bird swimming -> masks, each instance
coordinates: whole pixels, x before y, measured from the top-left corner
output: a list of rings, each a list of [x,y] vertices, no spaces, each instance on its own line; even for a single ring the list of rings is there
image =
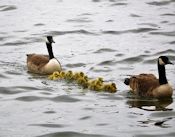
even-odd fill
[[[166,77],[165,65],[169,64],[173,64],[169,59],[167,56],[160,56],[157,61],[158,70],[159,78],[158,80],[155,75],[151,74],[147,74],[143,73],[138,75],[134,75],[129,78],[126,78],[124,82],[125,84],[130,86],[132,92],[137,95],[145,97],[152,97],[160,99],[165,98],[169,98],[172,96],[173,90],[172,86],[170,85],[169,84]]]
[[[28,71],[32,73],[43,74],[52,74],[53,72],[58,71],[60,72],[62,70],[60,62],[55,58],[53,52],[52,47],[52,43],[55,43],[52,36],[47,36],[46,39],[46,44],[49,55],[35,54],[27,54],[27,65]]]
[[[115,83],[109,83],[105,82],[104,84],[104,81],[102,77],[97,77],[99,78],[93,79],[89,78],[85,73],[81,71],[79,72],[74,72],[71,70],[67,70],[69,71],[61,71],[59,72],[57,71],[52,74],[48,76],[48,79],[53,80],[64,80],[70,83],[74,83],[83,88],[83,89],[87,89],[99,92],[105,91],[106,92],[113,93],[117,92],[117,88]]]

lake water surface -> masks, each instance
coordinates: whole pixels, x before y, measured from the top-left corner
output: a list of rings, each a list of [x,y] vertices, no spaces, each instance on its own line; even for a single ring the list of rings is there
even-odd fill
[[[172,62],[175,63],[175,0],[34,0],[1,0],[0,3],[0,94],[0,137],[144,137],[175,137],[175,92],[171,100],[159,101],[155,99],[151,100],[136,97],[129,93],[129,88],[123,84],[124,77],[130,74],[138,74],[142,72],[149,73],[154,73],[157,77],[157,69],[156,60],[158,56],[165,55],[169,56]],[[47,35],[53,35],[56,43],[53,46],[55,55],[59,60],[65,70],[82,71],[92,78],[99,77],[104,77],[105,81],[116,82],[118,89],[116,94],[104,93],[98,93],[88,90],[83,90],[75,84],[68,83],[64,81],[50,81],[44,76],[40,76],[27,73],[26,62],[26,53],[36,53],[47,54],[46,44],[42,41],[42,37]],[[175,90],[175,66],[166,66],[168,80],[173,86]]]

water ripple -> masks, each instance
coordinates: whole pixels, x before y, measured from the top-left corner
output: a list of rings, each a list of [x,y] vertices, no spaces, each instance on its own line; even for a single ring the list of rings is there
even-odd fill
[[[93,53],[100,53],[111,52],[115,52],[116,50],[115,49],[107,48],[103,48],[99,49]]]
[[[116,61],[112,60],[105,60],[107,61],[102,61],[101,63],[97,64],[101,66],[106,65],[112,65],[112,66],[116,64]]]
[[[169,44],[173,44],[174,46],[175,42],[175,41],[171,41],[170,43],[169,41]]]
[[[45,111],[44,113],[49,114],[53,114],[57,112],[53,111]]]
[[[104,68],[100,67],[101,68],[97,67],[92,67],[91,66],[90,71],[101,73],[99,72],[111,72],[113,70],[107,67],[102,67]]]
[[[44,26],[46,24],[42,23],[38,23],[36,24],[33,25],[37,27],[40,26]]]
[[[83,63],[76,63],[74,64],[66,64],[65,66],[69,68],[74,68],[81,67],[85,67],[87,65]]]
[[[65,102],[69,103],[81,101],[80,99],[74,98],[70,96],[64,95],[60,95],[62,96],[53,97],[55,98],[50,98],[51,101],[58,102]]]
[[[118,53],[114,56],[119,57],[121,57],[125,55],[122,53]]]
[[[85,134],[77,132],[72,132],[68,131],[66,132],[59,132],[47,134],[39,136],[37,137],[112,137],[110,136],[106,136],[108,135],[103,136],[105,135],[90,134]]]
[[[86,116],[79,119],[80,120],[87,120],[91,118],[91,116]]]
[[[140,57],[138,56],[136,57],[132,57],[126,58],[122,60],[117,62],[118,63],[125,63],[130,64],[142,62],[144,60]]]
[[[167,32],[151,32],[149,33],[153,35],[157,35],[170,36],[175,36],[175,31],[171,31]]]
[[[161,51],[156,53],[155,55],[158,55],[156,56],[163,54],[175,54],[175,50],[171,49],[166,49],[168,50]]]
[[[101,2],[101,0],[92,0],[92,2]]]
[[[2,74],[0,74],[0,78],[4,78],[2,79],[7,78],[8,78],[8,77]]]
[[[164,6],[169,4],[174,1],[152,1],[154,2],[149,2],[146,4],[157,6]]]
[[[51,128],[61,128],[66,127],[66,125],[58,124],[30,124],[30,126],[37,126]]]
[[[141,23],[138,25],[147,25],[151,27],[158,27],[158,25],[153,23]]]
[[[45,34],[56,35],[60,35],[73,34],[78,34],[91,35],[98,35],[92,32],[90,32],[86,30],[81,29],[79,30],[65,31],[51,31]]]
[[[102,31],[103,34],[115,34],[116,35],[130,33],[141,33],[153,31],[158,30],[154,28],[139,28],[137,29],[126,30],[120,31],[112,31],[114,30],[106,31]]]
[[[7,37],[2,36],[4,37],[2,37],[1,35],[0,40],[0,41],[4,41]]]
[[[5,46],[14,46],[25,45],[29,43],[30,43],[32,42],[23,41],[17,40],[19,41],[7,42],[2,45]]]
[[[21,92],[18,90],[14,90],[13,88],[7,87],[0,87],[0,94],[16,94]]]
[[[140,15],[134,14],[130,14],[131,17],[142,17]]]
[[[111,4],[111,6],[125,6],[129,4],[127,3],[125,3],[119,2],[117,3]]]
[[[134,136],[137,137],[174,137],[175,136],[175,132],[170,132],[172,133],[165,133],[160,135],[158,134],[153,135],[155,134],[139,134]]]
[[[85,23],[92,22],[92,20],[90,20],[87,18],[80,18],[76,19],[68,19],[67,22],[74,22],[77,23],[75,22],[80,23]]]
[[[4,6],[0,6],[0,11],[8,11],[17,9],[17,7],[13,5],[2,5]]]
[[[42,97],[32,96],[28,96],[30,95],[26,96],[17,97],[16,100],[28,102],[38,101],[44,99]]]
[[[169,13],[164,13],[166,14],[162,14],[159,16],[175,16],[175,14]]]

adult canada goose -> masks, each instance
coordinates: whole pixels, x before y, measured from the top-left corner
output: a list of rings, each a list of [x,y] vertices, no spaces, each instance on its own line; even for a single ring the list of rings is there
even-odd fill
[[[129,85],[133,93],[137,95],[147,97],[164,98],[168,98],[172,96],[173,91],[172,87],[168,84],[166,76],[165,67],[165,65],[170,64],[172,64],[168,58],[169,57],[164,56],[160,56],[157,61],[158,69],[159,79],[158,79],[152,74],[143,74],[131,76],[130,78],[126,78],[124,82],[127,85]]]
[[[52,37],[53,36],[47,36],[46,39],[46,44],[49,55],[33,54],[27,54],[27,67],[29,72],[40,74],[51,74],[55,71],[61,71],[61,65],[59,61],[55,58],[52,50],[52,43],[55,43]]]

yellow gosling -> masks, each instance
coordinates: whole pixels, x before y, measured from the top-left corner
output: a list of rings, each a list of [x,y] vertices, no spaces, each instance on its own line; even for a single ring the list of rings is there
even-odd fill
[[[97,82],[94,86],[94,90],[100,92],[98,91],[102,91],[102,85],[101,84],[97,84]]]
[[[83,87],[84,88],[88,88],[89,90],[93,90],[98,92],[103,91],[109,92],[111,93],[115,93],[117,91],[117,87],[116,87],[115,83],[104,83],[104,81],[102,77],[101,77],[94,79],[89,80],[88,76],[86,75],[82,72],[77,72],[73,73],[71,70],[66,72],[63,71],[59,72],[57,71],[53,73],[53,74],[49,76],[49,79],[54,80],[62,79],[69,80],[74,80],[78,85]]]
[[[96,91],[102,91],[102,85],[97,81],[94,80],[88,83],[88,89]]]
[[[85,75],[84,78],[88,83],[89,79],[87,75]]]
[[[99,89],[100,85],[98,81],[96,80],[89,80],[88,83],[88,89],[92,90],[96,90],[97,91]]]
[[[76,71],[73,75],[73,79],[75,80],[79,78],[79,73],[77,72]]]
[[[63,79],[65,78],[65,73],[66,72],[62,71],[60,73],[60,78]]]
[[[76,80],[80,78],[85,76],[83,72],[75,72],[73,75],[73,79]]]
[[[82,77],[84,77],[84,73],[83,72],[79,72],[79,76]]]
[[[116,84],[115,83],[112,83],[108,84],[104,84],[102,88],[103,90],[104,91],[112,93],[115,93],[117,90]]]
[[[88,83],[88,89],[91,90],[95,90],[95,84],[93,83]]]
[[[83,88],[87,88],[88,86],[88,81],[86,77],[80,77],[80,78],[76,80],[77,84],[83,87]]]
[[[48,79],[53,80],[53,76],[54,78],[53,74],[52,74],[48,76]]]
[[[110,89],[111,93],[115,93],[117,90],[116,84],[115,83],[111,83],[110,86],[111,91]]]
[[[95,82],[96,85],[98,85],[102,86],[103,84],[103,83],[102,79],[97,79]]]
[[[105,82],[104,81],[102,77],[97,78],[97,82],[98,81],[101,83]]]
[[[55,80],[60,79],[60,73],[58,71],[54,71],[56,72],[52,72],[54,73],[48,76],[50,77],[47,77],[51,80]]]
[[[73,72],[71,70],[65,73],[65,79],[68,80],[73,80]]]
[[[95,87],[93,86],[98,85],[102,86],[103,82],[103,78],[96,78],[98,79],[89,80],[88,83],[91,87]]]

